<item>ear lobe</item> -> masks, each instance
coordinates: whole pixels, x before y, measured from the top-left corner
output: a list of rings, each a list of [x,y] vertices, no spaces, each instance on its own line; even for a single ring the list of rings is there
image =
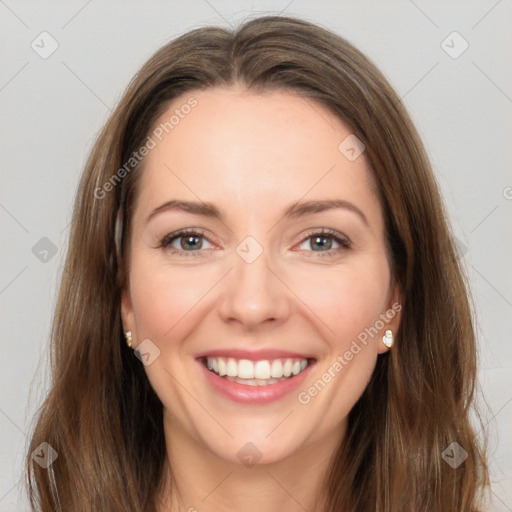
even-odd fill
[[[382,337],[380,337],[377,341],[378,346],[377,350],[378,354],[383,354],[389,351],[391,349],[385,345],[382,339]]]
[[[401,322],[402,300],[402,294],[399,285],[395,283],[392,287],[385,315],[387,319],[386,324],[379,335],[378,344],[378,353],[381,354],[386,352],[390,349],[385,342],[389,343],[389,338],[384,340],[383,339],[388,329],[392,332],[392,336],[395,337]]]

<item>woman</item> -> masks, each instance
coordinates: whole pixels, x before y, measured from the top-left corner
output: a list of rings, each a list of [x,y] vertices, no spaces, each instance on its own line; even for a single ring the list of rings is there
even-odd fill
[[[94,146],[79,187],[52,337],[53,384],[38,419],[27,459],[30,497],[35,511],[225,511],[477,511],[488,477],[484,452],[469,421],[475,384],[475,339],[466,287],[457,261],[435,179],[415,129],[395,92],[371,62],[341,37],[305,21],[283,17],[264,17],[247,22],[234,33],[218,28],[203,28],[187,33],[160,49],[135,76]],[[56,452],[46,464],[35,464],[42,442]]]

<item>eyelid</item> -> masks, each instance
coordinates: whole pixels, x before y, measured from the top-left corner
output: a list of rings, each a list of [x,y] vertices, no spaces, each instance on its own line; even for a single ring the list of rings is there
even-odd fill
[[[314,236],[325,237],[330,238],[340,245],[340,248],[331,249],[324,251],[306,251],[310,256],[314,254],[319,256],[326,255],[332,255],[336,253],[339,253],[352,247],[352,242],[349,237],[335,230],[328,228],[313,228],[303,235],[302,234],[301,240],[298,245],[301,245]]]
[[[314,235],[324,235],[329,236],[333,238],[338,238],[348,243],[348,244],[352,244],[352,242],[348,236],[342,233],[330,228],[312,228],[302,235],[301,242],[310,237]]]
[[[335,230],[328,228],[311,228],[308,232],[302,235],[299,246],[315,235],[331,238],[340,245],[340,248],[331,249],[324,251],[313,251],[303,250],[313,257],[322,256],[330,256],[349,249],[352,245],[351,240],[345,235]],[[202,256],[204,249],[188,251],[172,248],[173,250],[168,249],[171,243],[188,234],[192,235],[196,235],[206,240],[213,245],[216,245],[205,235],[205,231],[200,228],[184,228],[168,234],[161,239],[160,243],[157,247],[175,254],[186,256]]]
[[[186,235],[197,235],[203,238],[213,245],[216,245],[205,235],[205,231],[200,228],[184,228],[179,230],[175,231],[164,236],[160,241],[158,248],[164,248],[164,249],[174,241],[179,238]],[[186,251],[189,252],[199,252],[197,251]],[[166,244],[167,240],[169,242]]]

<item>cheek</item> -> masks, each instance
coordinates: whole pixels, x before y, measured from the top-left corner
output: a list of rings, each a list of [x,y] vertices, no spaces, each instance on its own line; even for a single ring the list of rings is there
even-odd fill
[[[337,344],[350,344],[351,339],[374,324],[383,309],[387,299],[389,273],[387,265],[376,259],[360,259],[356,264],[329,268],[316,268],[314,272],[309,268],[295,268],[293,272],[285,272],[285,280],[290,283],[298,298],[298,304],[305,304],[304,314],[324,332],[326,339],[335,339]],[[142,256],[133,260],[130,279],[130,288],[136,323],[138,338],[164,340],[172,329],[174,337],[189,325],[185,317],[194,318],[194,308],[204,301],[205,296],[216,284],[222,274],[221,269],[202,269],[170,268],[164,265],[157,265],[150,259]]]
[[[389,271],[387,265],[383,265],[380,260],[367,258],[366,262],[362,260],[354,264],[327,269],[314,275],[296,275],[294,289],[309,309],[318,316],[317,325],[320,321],[324,326],[323,331],[332,344],[337,345],[340,350],[366,329],[372,327],[378,319],[380,314],[385,312],[389,287]]]
[[[333,429],[339,428],[340,417],[345,419],[366,388],[373,372],[378,356],[378,343],[379,337],[374,329],[380,314],[385,312],[389,283],[389,268],[378,258],[363,258],[356,262],[330,269],[323,273],[317,273],[314,280],[309,279],[309,287],[302,286],[301,291],[309,308],[317,314],[321,321],[316,321],[316,325],[321,327],[326,352],[319,365],[316,379],[299,392],[297,399],[311,418],[319,418],[317,434],[320,437]]]
[[[155,265],[154,261],[146,261],[141,258],[133,262],[130,278],[130,289],[138,337],[162,340],[171,332],[175,333],[186,324],[186,315],[191,314],[194,307],[213,285],[213,278],[209,277],[200,279],[201,272],[194,273],[178,269],[171,269],[165,266]]]

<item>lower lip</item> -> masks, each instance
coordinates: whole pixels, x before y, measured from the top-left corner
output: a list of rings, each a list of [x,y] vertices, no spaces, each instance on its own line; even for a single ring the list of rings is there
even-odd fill
[[[218,393],[231,400],[239,403],[250,404],[267,404],[278,400],[288,395],[298,388],[304,381],[308,375],[314,362],[309,363],[305,370],[293,377],[276,383],[262,386],[250,386],[230,381],[208,370],[201,360],[197,360],[206,375],[206,378],[209,383]]]

